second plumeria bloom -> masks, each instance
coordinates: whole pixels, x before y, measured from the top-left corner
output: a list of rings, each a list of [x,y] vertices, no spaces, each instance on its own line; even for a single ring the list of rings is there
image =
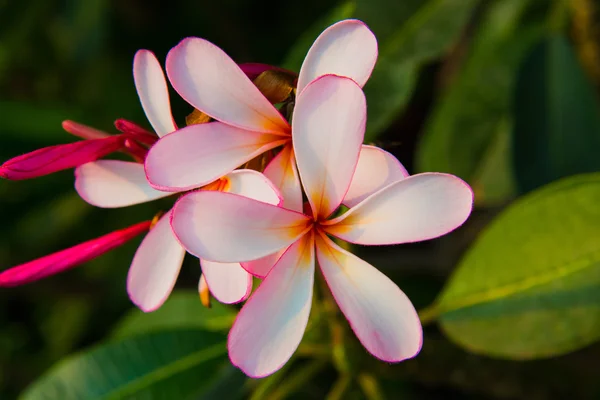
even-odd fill
[[[295,179],[287,174],[290,165],[294,164],[291,129],[286,119],[258,89],[239,66],[222,50],[208,41],[198,38],[186,38],[169,52],[166,63],[168,77],[175,90],[194,107],[213,118],[214,122],[186,127],[163,138],[152,148],[146,160],[146,170],[149,180],[156,188],[175,191],[199,187],[227,173],[268,150],[285,145],[278,159],[264,172],[280,188],[285,198],[287,186],[279,182]],[[360,87],[366,83],[373,69],[377,56],[377,42],[372,32],[361,21],[347,20],[333,25],[324,31],[313,44],[304,61],[298,76],[296,93],[300,94],[311,81],[325,74],[333,74],[352,78]],[[296,209],[297,205],[285,205]]]
[[[205,259],[221,262],[245,262],[286,250],[242,309],[229,335],[228,345],[231,361],[251,377],[261,377],[273,373],[286,363],[301,341],[311,309],[315,265],[317,261],[332,293],[359,340],[372,355],[389,362],[397,362],[417,355],[422,345],[422,330],[418,316],[409,299],[392,281],[372,266],[337,245],[331,237],[362,245],[384,245],[422,241],[448,233],[462,224],[471,213],[473,198],[471,189],[460,178],[445,174],[429,173],[400,178],[361,199],[354,195],[352,208],[337,217],[333,217],[346,198],[359,162],[366,120],[366,102],[361,88],[351,79],[328,75],[311,82],[299,95],[293,117],[293,143],[300,178],[310,206],[304,214],[227,193],[195,192],[182,197],[174,207],[172,226],[180,241],[189,252]]]

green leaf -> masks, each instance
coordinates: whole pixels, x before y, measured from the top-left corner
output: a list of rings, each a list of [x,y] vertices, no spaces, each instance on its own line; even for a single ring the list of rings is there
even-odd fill
[[[207,308],[202,305],[197,292],[187,291],[174,291],[160,309],[150,313],[144,313],[136,308],[131,310],[119,323],[113,333],[113,337],[122,338],[154,331],[171,329],[196,328],[211,331],[227,331],[231,326],[238,312],[233,308],[214,301],[211,308]]]
[[[541,15],[527,12],[540,0],[508,0],[492,3],[482,18],[465,62],[451,84],[447,88],[435,107],[418,147],[416,164],[419,171],[435,171],[453,173],[468,181],[474,188],[478,203],[492,204],[504,201],[514,193],[514,187],[510,154],[511,108],[511,99],[518,66],[528,50],[545,33],[545,20]]]
[[[511,359],[530,359],[566,353],[590,344],[600,338],[600,212],[600,172],[568,178],[539,189],[520,199],[505,210],[484,231],[468,251],[432,309],[422,315],[434,313],[438,317],[442,328],[454,342],[474,352]]]
[[[56,399],[64,400],[145,398],[160,399],[181,399],[192,398],[211,385],[213,378],[218,377],[226,361],[225,335],[196,329],[180,331],[160,332],[132,337],[127,339],[98,346],[89,351],[68,358],[52,369],[25,391],[21,400]]]
[[[567,39],[562,36],[552,36],[540,43],[530,54],[521,66],[516,90],[514,136],[514,162],[518,186],[523,193],[562,177],[600,170],[600,107],[592,86],[585,75]]]
[[[479,0],[436,0],[409,2],[403,7],[398,6],[396,13],[389,13],[389,2],[369,2],[363,0],[364,7],[357,6],[357,17],[362,19],[377,32],[377,22],[382,18],[378,15],[389,16],[384,33],[389,32],[387,37],[378,37],[380,45],[379,57],[372,76],[365,87],[369,116],[365,141],[372,141],[401,113],[411,96],[415,87],[419,70],[422,65],[444,54],[457,40]],[[393,16],[398,24],[394,26],[394,20],[389,20]]]

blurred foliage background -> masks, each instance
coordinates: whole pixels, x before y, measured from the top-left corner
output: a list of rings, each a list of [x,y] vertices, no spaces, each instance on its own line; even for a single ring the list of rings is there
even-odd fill
[[[446,237],[421,244],[355,250],[397,282],[420,311],[425,327],[424,349],[417,358],[392,367],[368,357],[353,339],[323,350],[324,332],[310,330],[294,362],[270,378],[251,382],[229,367],[224,353],[215,358],[202,352],[220,344],[235,312],[225,307],[202,308],[195,292],[199,271],[197,260],[187,259],[177,286],[179,292],[160,311],[146,315],[134,311],[125,291],[126,272],[139,239],[65,274],[22,287],[0,290],[0,399],[12,399],[65,356],[94,348],[56,367],[25,394],[24,398],[78,399],[65,389],[70,385],[91,398],[281,398],[530,399],[600,399],[598,375],[600,326],[600,174],[600,112],[600,6],[595,0],[380,0],[277,2],[247,0],[195,1],[35,0],[0,2],[0,161],[45,146],[75,140],[61,129],[61,120],[70,119],[114,133],[112,122],[121,117],[148,126],[134,90],[131,68],[135,50],[152,49],[162,61],[170,48],[187,35],[204,37],[223,48],[235,61],[275,64],[297,71],[311,43],[327,25],[350,16],[364,20],[377,35],[380,47],[379,62],[366,88],[369,119],[367,139],[395,154],[411,173],[426,171],[451,172],[468,181],[476,191],[476,210],[466,225]],[[161,208],[155,203],[114,210],[98,210],[80,200],[73,188],[73,175],[68,171],[29,181],[0,181],[1,221],[0,268],[4,269],[151,217]],[[174,116],[181,121],[192,109],[173,95]]]

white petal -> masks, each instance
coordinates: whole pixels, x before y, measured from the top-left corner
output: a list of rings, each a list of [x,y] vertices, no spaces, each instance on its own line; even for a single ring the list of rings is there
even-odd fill
[[[145,162],[146,172],[149,180],[154,187],[168,191],[174,191],[187,190],[203,186],[220,178],[246,162],[268,150],[280,146],[286,142],[287,138],[281,136],[243,130],[217,122],[188,126],[164,137],[151,148]]]
[[[140,309],[147,312],[157,310],[168,297],[174,286],[186,252],[174,236],[170,226],[171,210],[160,218],[143,240],[136,252],[128,273],[127,287],[130,298]]]
[[[227,180],[227,184],[224,191],[267,203],[274,205],[280,205],[282,201],[279,191],[265,175],[254,170],[244,169],[234,171],[225,176]]]
[[[281,151],[267,166],[264,171],[264,175],[272,181],[274,185],[278,188],[283,198],[282,207],[299,212],[303,212],[302,195],[302,189],[296,165],[295,158],[291,144],[285,146]]]
[[[376,39],[374,35],[365,24],[357,20],[344,20],[331,26],[321,33],[310,49],[304,61],[299,74],[297,90],[299,94],[312,80],[322,75],[331,74],[352,78],[361,88],[367,81],[374,67],[378,52]]]
[[[185,195],[176,203],[172,220],[172,226],[176,235],[186,250],[200,258],[218,262],[246,262],[270,255],[290,245],[310,229],[310,218],[302,214],[252,199],[229,193],[214,191],[197,191]]]
[[[150,123],[158,136],[163,136],[177,129],[171,113],[170,103],[168,89],[165,77],[161,66],[153,53],[147,50],[139,50],[134,57],[134,65],[133,67],[135,86],[143,108]]]
[[[336,245],[328,238],[319,235],[316,241],[318,263],[338,305],[348,320],[354,332],[365,348],[376,357],[388,362],[398,362],[415,356],[420,351],[422,343],[422,329],[418,315],[409,299],[391,280],[371,265]]]
[[[358,163],[349,188],[344,198],[343,203],[348,207],[353,207],[372,194],[392,183],[410,176],[399,161],[390,153],[374,146],[363,145],[360,152]]]
[[[347,78],[328,75],[315,80],[298,96],[293,117],[293,144],[300,177],[314,215],[319,219],[327,218],[340,204],[350,184],[357,162],[364,135],[366,119],[366,102],[363,92],[355,82]]]
[[[211,293],[220,303],[231,304],[238,303],[247,299],[251,292],[252,288],[252,276],[237,263],[217,263],[201,259],[200,261],[202,272]]]
[[[388,186],[369,197],[339,217],[324,223],[326,232],[349,242],[367,245],[378,245],[414,242],[431,239],[445,234],[459,227],[469,217],[473,203],[473,194],[471,188],[462,180],[452,175],[437,173],[424,173],[411,176]]]
[[[186,38],[169,52],[166,63],[167,73],[172,85],[182,97],[199,110],[220,121],[239,128],[260,132],[269,133],[289,134],[289,126],[287,122],[262,94],[232,59],[222,50],[208,41],[198,38]]]
[[[314,276],[314,242],[311,233],[292,245],[242,308],[229,334],[228,346],[231,362],[251,377],[262,377],[272,374],[286,363],[299,345],[306,327],[311,307]]]
[[[285,252],[288,248],[285,248],[275,253],[255,260],[241,263],[242,267],[247,271],[254,276],[262,279],[267,276],[267,275],[280,258]]]
[[[109,208],[117,208],[146,202],[171,195],[172,193],[160,191],[152,188],[146,178],[143,164],[116,160],[99,160],[82,165],[75,170],[75,187],[79,195],[88,203],[98,207]]]

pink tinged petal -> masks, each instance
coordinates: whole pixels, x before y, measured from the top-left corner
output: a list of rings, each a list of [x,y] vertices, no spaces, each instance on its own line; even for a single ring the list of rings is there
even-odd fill
[[[235,194],[274,205],[280,205],[282,201],[279,191],[267,177],[261,173],[254,170],[244,169],[240,170],[236,170],[228,174],[224,178],[228,181],[224,191],[230,193]]]
[[[270,255],[290,245],[312,227],[308,224],[312,221],[305,215],[252,199],[229,193],[210,191],[197,191],[185,195],[176,203],[171,224],[176,235],[184,247],[192,254],[207,260],[219,262],[246,262]]]
[[[146,173],[149,181],[155,188],[170,191],[176,191],[187,190],[203,186],[223,176],[248,161],[268,150],[283,144],[289,139],[276,135],[247,131],[217,122],[194,125],[183,128],[164,137],[152,147],[147,156],[145,163]]]
[[[38,177],[50,174],[59,171],[72,168],[98,159],[116,151],[123,149],[126,136],[121,135],[98,139],[86,140],[72,143],[47,147],[16,157],[5,162],[0,168],[0,177],[12,180],[20,180]]]
[[[75,187],[79,195],[88,203],[98,207],[109,208],[122,207],[146,202],[171,195],[173,193],[160,191],[151,187],[146,178],[143,164],[116,160],[101,160],[85,164],[77,168],[75,172],[76,179]]]
[[[267,275],[280,258],[285,252],[288,248],[285,248],[273,254],[252,261],[241,263],[242,267],[247,271],[254,276],[262,279],[267,276]]]
[[[147,118],[158,136],[163,136],[177,129],[172,116],[171,111],[168,89],[166,81],[161,65],[153,53],[147,50],[139,50],[134,56],[133,72],[136,89]]]
[[[66,120],[62,122],[62,126],[65,131],[75,136],[79,137],[83,139],[98,139],[110,137],[111,135],[107,133],[85,125],[70,120]]]
[[[422,329],[417,312],[407,296],[400,290],[396,284],[371,265],[341,248],[326,237],[319,235],[316,240],[318,262],[329,287],[338,305],[348,320],[352,329],[365,348],[376,357],[387,362],[398,362],[416,356],[420,351],[422,344]]]
[[[374,35],[365,24],[357,20],[345,20],[331,26],[321,33],[308,52],[300,70],[297,89],[299,93],[313,80],[323,75],[332,74],[351,78],[362,88],[370,76],[376,62],[378,51],[377,42]]]
[[[183,98],[196,108],[214,118],[225,123],[241,128],[266,133],[288,134],[289,130],[289,124],[261,93],[234,61],[222,50],[208,41],[198,38],[186,38],[169,52],[166,63],[167,74],[172,85]]]
[[[423,241],[444,235],[462,225],[471,213],[473,202],[473,194],[471,188],[462,180],[452,175],[439,173],[424,173],[411,176],[388,186],[369,197],[339,217],[323,224],[326,232],[349,242],[366,245],[383,245]]]
[[[264,175],[272,181],[274,185],[278,188],[283,198],[282,207],[299,212],[303,212],[302,195],[302,189],[296,165],[295,158],[291,144],[284,147],[281,151],[267,166],[264,171]]]
[[[254,293],[242,308],[229,334],[228,346],[230,361],[250,377],[259,378],[272,374],[283,366],[297,349],[306,328],[312,301],[314,274],[314,242],[312,233],[293,243]]]
[[[399,161],[391,154],[375,146],[363,145],[360,152],[358,163],[349,188],[344,198],[343,203],[348,207],[353,207],[372,194],[378,191],[388,185],[409,176],[409,174]]]
[[[166,300],[174,287],[185,255],[185,249],[179,244],[170,227],[171,211],[161,217],[146,236],[138,248],[136,252],[129,270],[127,280],[127,289],[131,300],[142,310],[146,312],[157,310]]]
[[[149,229],[151,222],[147,221],[129,227],[80,244],[75,246],[21,265],[11,268],[0,273],[0,287],[9,287],[21,285],[36,281],[62,272],[91,260],[123,244]]]
[[[200,262],[203,274],[211,294],[220,302],[226,304],[232,304],[241,302],[247,299],[251,292],[252,288],[252,276],[237,263],[217,263],[201,259]]]
[[[314,81],[298,96],[293,118],[293,144],[300,176],[314,215],[319,219],[329,216],[340,204],[349,187],[356,166],[364,135],[366,119],[366,103],[364,95],[360,87],[350,79],[331,75],[327,75]]]

